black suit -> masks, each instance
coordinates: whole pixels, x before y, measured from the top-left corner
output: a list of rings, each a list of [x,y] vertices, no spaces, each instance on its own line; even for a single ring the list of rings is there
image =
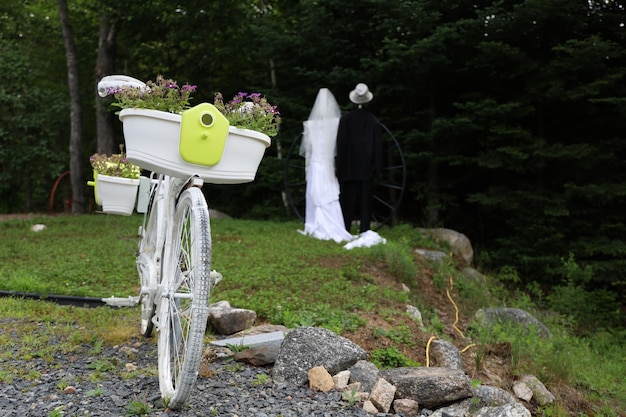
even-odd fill
[[[373,181],[380,173],[382,162],[381,126],[376,117],[365,109],[358,108],[342,116],[339,124],[337,136],[336,175],[340,185],[340,200],[346,229],[350,232],[350,227],[358,207],[361,233],[370,229],[372,213]]]

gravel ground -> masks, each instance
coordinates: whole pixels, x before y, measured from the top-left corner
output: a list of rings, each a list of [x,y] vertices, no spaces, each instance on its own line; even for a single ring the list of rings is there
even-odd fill
[[[0,382],[0,417],[99,416],[128,416],[132,415],[171,416],[285,417],[306,416],[332,417],[336,416],[355,417],[369,416],[361,407],[342,401],[338,392],[325,393],[315,392],[305,387],[275,388],[271,381],[270,368],[256,367],[221,359],[202,367],[202,374],[212,376],[199,378],[190,400],[184,409],[176,411],[166,410],[160,398],[156,368],[157,358],[156,345],[151,342],[142,343],[138,342],[131,346],[104,347],[96,354],[92,346],[79,346],[76,352],[55,357],[53,361],[37,358],[26,360],[5,361],[0,366],[0,376],[9,369],[20,369],[24,375],[14,377],[11,383]],[[134,413],[129,407],[137,404],[151,406],[149,414]],[[393,416],[381,413],[376,416]]]

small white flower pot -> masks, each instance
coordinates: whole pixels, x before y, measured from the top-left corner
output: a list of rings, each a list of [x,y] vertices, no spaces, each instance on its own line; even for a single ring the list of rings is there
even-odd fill
[[[104,213],[123,215],[127,216],[132,214],[135,206],[137,196],[137,192],[140,180],[109,176],[98,174],[96,180],[97,194],[99,202],[102,206]]]

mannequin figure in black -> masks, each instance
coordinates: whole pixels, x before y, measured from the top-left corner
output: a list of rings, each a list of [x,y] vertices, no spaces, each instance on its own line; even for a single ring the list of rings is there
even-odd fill
[[[343,115],[340,120],[337,135],[336,166],[336,173],[340,188],[340,201],[346,230],[350,232],[352,221],[358,216],[360,233],[370,230],[371,224],[373,196],[373,181],[380,174],[382,163],[381,127],[376,117],[361,106],[373,100],[373,95],[366,84],[360,83],[349,94],[350,100],[359,107]]]

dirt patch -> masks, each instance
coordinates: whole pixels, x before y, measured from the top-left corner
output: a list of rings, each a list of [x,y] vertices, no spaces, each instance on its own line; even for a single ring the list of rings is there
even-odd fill
[[[65,216],[74,216],[74,214],[68,213],[57,213],[52,215],[44,213],[12,213],[10,214],[0,214],[0,222],[4,221],[15,220],[21,220],[42,219],[53,218]]]
[[[0,214],[0,222],[3,221],[13,220],[18,219],[29,219],[37,217],[41,217],[43,215],[39,215],[30,213],[27,214],[25,213],[17,213],[13,214]]]
[[[377,309],[370,311],[362,311],[357,314],[366,321],[366,325],[353,332],[346,332],[344,336],[360,346],[370,353],[378,349],[397,348],[405,357],[422,364],[428,363],[426,356],[426,347],[433,334],[428,331],[428,320],[421,306],[420,308],[427,326],[421,326],[419,322],[407,313],[407,304],[385,299],[381,299]],[[467,324],[471,321],[471,317],[466,317],[461,311],[458,315],[459,319],[455,326],[457,314],[445,288],[441,289],[434,285],[431,272],[424,264],[420,269],[420,274],[416,276],[414,281],[405,285],[389,272],[389,268],[383,264],[368,263],[362,267],[359,273],[378,286],[395,290],[416,293],[421,305],[426,307],[430,315],[436,315],[440,320],[448,337],[461,349],[468,344],[460,334],[465,332]],[[340,268],[347,260],[333,258],[332,259],[316,260],[316,263],[333,268]],[[453,287],[449,293],[453,300],[458,297]],[[424,262],[417,258],[415,262]]]

